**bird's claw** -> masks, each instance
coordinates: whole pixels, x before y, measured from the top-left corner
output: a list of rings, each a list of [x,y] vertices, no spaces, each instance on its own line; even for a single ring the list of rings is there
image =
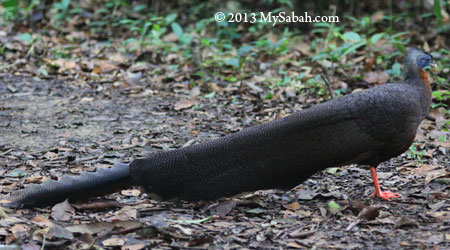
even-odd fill
[[[371,195],[374,197],[377,197],[388,201],[392,198],[400,198],[401,196],[399,194],[388,191],[382,191],[379,193],[375,192]]]

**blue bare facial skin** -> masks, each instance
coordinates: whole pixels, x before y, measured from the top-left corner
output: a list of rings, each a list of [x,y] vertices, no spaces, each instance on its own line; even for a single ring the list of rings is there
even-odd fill
[[[423,69],[431,67],[435,65],[435,64],[431,55],[427,54],[422,56],[421,56],[417,58],[417,62],[416,62],[419,67]]]

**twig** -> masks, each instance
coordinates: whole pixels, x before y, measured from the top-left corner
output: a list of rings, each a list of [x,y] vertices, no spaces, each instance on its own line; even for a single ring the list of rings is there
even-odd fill
[[[358,225],[361,221],[361,219],[356,219],[355,221],[350,224],[349,225],[345,230],[346,231],[350,231],[352,230],[354,226]]]
[[[434,117],[430,115],[426,115],[425,118],[427,120],[434,122],[436,121],[436,117],[435,119]]]
[[[0,152],[0,156],[3,156],[11,152],[12,151],[14,150],[11,148],[7,150],[1,153]]]
[[[328,38],[331,36],[332,32],[333,28],[334,30],[334,22],[332,22],[328,29],[327,35],[326,35],[324,44],[323,49],[324,50],[326,50],[328,46]],[[337,8],[336,5],[330,5],[329,9],[330,9],[332,13],[331,14],[332,16],[336,16],[336,12]]]
[[[321,77],[325,82],[327,86],[330,96],[331,99],[334,99],[334,95],[332,90],[330,82],[326,74],[327,73],[323,73],[322,72]]]

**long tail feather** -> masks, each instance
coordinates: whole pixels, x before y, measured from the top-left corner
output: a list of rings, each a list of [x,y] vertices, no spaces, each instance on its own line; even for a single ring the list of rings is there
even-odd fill
[[[39,185],[32,185],[22,190],[14,192],[11,197],[11,203],[8,203],[7,206],[14,207],[40,207],[57,203],[63,201],[68,198],[70,201],[81,200],[91,197],[98,196],[114,192],[118,190],[127,188],[133,185],[129,169],[129,164],[119,163],[108,169],[99,169],[95,172],[85,172],[77,176],[71,176],[65,175],[57,181],[51,180]]]

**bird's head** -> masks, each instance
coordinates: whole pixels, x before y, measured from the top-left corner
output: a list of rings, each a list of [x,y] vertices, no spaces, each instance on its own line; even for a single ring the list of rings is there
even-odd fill
[[[423,50],[416,48],[410,48],[407,54],[406,62],[410,65],[410,67],[418,69],[416,70],[425,69],[429,67],[434,67],[438,66],[434,63],[432,56],[428,53],[423,51]]]

